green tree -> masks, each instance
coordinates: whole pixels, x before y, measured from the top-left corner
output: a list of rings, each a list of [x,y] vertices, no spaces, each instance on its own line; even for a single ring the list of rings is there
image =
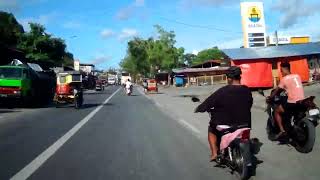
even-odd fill
[[[73,55],[67,53],[66,51],[66,47],[65,42],[61,38],[57,38],[53,37],[45,32],[45,27],[39,24],[34,23],[30,23],[30,32],[25,33],[21,36],[21,40],[18,46],[21,49],[26,53],[26,57],[31,60],[36,62],[40,61],[45,62],[52,63],[60,66],[65,63],[71,63],[70,58],[74,59],[73,58]],[[69,62],[65,62],[65,60],[69,60]]]
[[[160,26],[156,25],[155,28],[158,33],[158,37],[155,39],[151,38],[145,39],[139,38],[135,38],[128,42],[127,54],[125,58],[121,61],[120,66],[125,70],[131,73],[131,74],[147,76],[152,76],[160,70],[170,70],[177,67],[185,66],[184,59],[184,48],[179,48],[175,47],[175,33],[172,31],[166,31]]]
[[[19,24],[13,14],[5,12],[1,12],[0,10],[0,42],[10,47],[16,47],[20,37],[20,35],[24,33],[24,29],[23,29],[22,25]]]
[[[223,57],[223,52],[221,51],[216,47],[208,49],[206,49],[202,51],[199,52],[196,58],[192,63],[193,65],[196,64],[200,64],[208,60],[218,59],[222,59]]]
[[[74,57],[72,53],[68,52],[66,52],[63,58],[63,62],[64,66],[69,66],[73,67],[74,65]]]
[[[196,59],[198,57],[196,55],[191,53],[188,53],[183,56],[184,60],[184,62],[187,66],[191,66]]]

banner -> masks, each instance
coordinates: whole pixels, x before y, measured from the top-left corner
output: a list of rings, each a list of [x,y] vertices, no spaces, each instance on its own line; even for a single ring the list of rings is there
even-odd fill
[[[232,61],[232,64],[240,67],[242,71],[241,80],[241,84],[245,85],[251,88],[268,88],[273,87],[272,65],[271,63],[265,61],[241,60],[239,61]]]

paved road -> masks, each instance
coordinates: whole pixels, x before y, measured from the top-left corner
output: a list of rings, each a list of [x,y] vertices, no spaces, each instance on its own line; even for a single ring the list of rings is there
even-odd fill
[[[252,125],[251,138],[258,138],[262,144],[260,151],[256,156],[261,162],[256,170],[256,176],[251,179],[264,180],[288,180],[299,180],[303,179],[308,180],[316,180],[320,179],[320,172],[318,167],[320,160],[320,131],[318,126],[316,130],[316,141],[312,152],[307,154],[303,154],[296,151],[292,146],[280,145],[276,142],[271,142],[267,137],[265,128],[266,126],[267,114],[265,111],[265,98],[253,91],[254,103],[252,110]],[[158,107],[168,114],[172,115],[173,118],[186,127],[205,144],[207,144],[207,139],[206,134],[209,117],[207,113],[193,113],[194,110],[198,103],[192,103],[189,95],[197,95],[202,99],[206,98],[206,97],[221,86],[208,86],[206,87],[172,88],[168,88],[160,89],[161,94],[154,94],[147,96],[149,98],[153,100]],[[316,96],[316,103],[320,106],[320,84],[315,84],[317,85],[305,87],[305,92],[307,96],[311,95]]]
[[[182,179],[186,180],[203,179],[234,179],[226,170],[215,168],[208,162],[208,147],[183,126],[165,114],[148,99],[136,92],[130,97],[126,97],[122,90],[117,91],[118,87],[109,87],[102,93],[92,93],[84,95],[86,104],[82,110],[76,110],[72,107],[56,108],[52,107],[34,110],[35,109],[0,110],[0,179],[8,179],[12,177],[29,177],[23,175],[30,174],[29,179],[109,179],[135,179],[139,180],[148,179]],[[71,128],[74,134],[70,133]]]

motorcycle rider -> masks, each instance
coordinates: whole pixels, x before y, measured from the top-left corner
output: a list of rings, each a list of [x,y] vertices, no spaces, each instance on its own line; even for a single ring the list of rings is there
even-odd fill
[[[132,86],[132,82],[131,84],[130,79],[128,79],[125,84],[125,89],[127,89],[125,90],[130,89],[131,92],[132,90],[131,91]]]
[[[286,135],[285,129],[284,129],[282,121],[282,114],[285,112],[295,112],[296,102],[304,99],[305,98],[304,93],[304,91],[301,79],[299,75],[297,74],[291,74],[290,65],[288,62],[282,62],[280,66],[281,66],[281,72],[283,76],[278,86],[273,92],[267,99],[267,101],[269,101],[275,97],[275,96],[280,94],[283,90],[287,93],[288,99],[286,100],[282,100],[275,110],[275,119],[280,130],[280,133],[275,137],[278,139]]]
[[[221,88],[215,92],[210,96],[201,104],[196,108],[195,112],[205,112],[210,111],[211,115],[211,118],[208,129],[208,140],[211,151],[211,157],[210,161],[216,161],[218,151],[217,140],[221,138],[221,133],[216,129],[217,125],[227,125],[232,127],[236,127],[242,125],[251,128],[251,109],[253,101],[252,95],[250,89],[246,86],[240,83],[242,73],[240,67],[233,66],[228,69],[226,76],[229,84]]]

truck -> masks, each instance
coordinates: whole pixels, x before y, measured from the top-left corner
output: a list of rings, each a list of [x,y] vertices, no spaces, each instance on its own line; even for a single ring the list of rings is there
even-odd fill
[[[46,72],[39,68],[41,67],[34,64],[29,64],[32,66],[38,68],[38,72],[34,70],[34,69],[27,65],[23,64],[24,65],[12,65],[0,66],[0,103],[11,105],[15,103],[21,103],[31,105],[37,105],[51,101],[53,99],[55,91],[55,72]]]
[[[116,75],[110,74],[108,74],[108,84],[111,85],[116,85],[117,81]]]
[[[125,85],[125,82],[129,79],[131,82],[131,78],[130,73],[124,72],[122,72],[121,75],[121,85]]]

